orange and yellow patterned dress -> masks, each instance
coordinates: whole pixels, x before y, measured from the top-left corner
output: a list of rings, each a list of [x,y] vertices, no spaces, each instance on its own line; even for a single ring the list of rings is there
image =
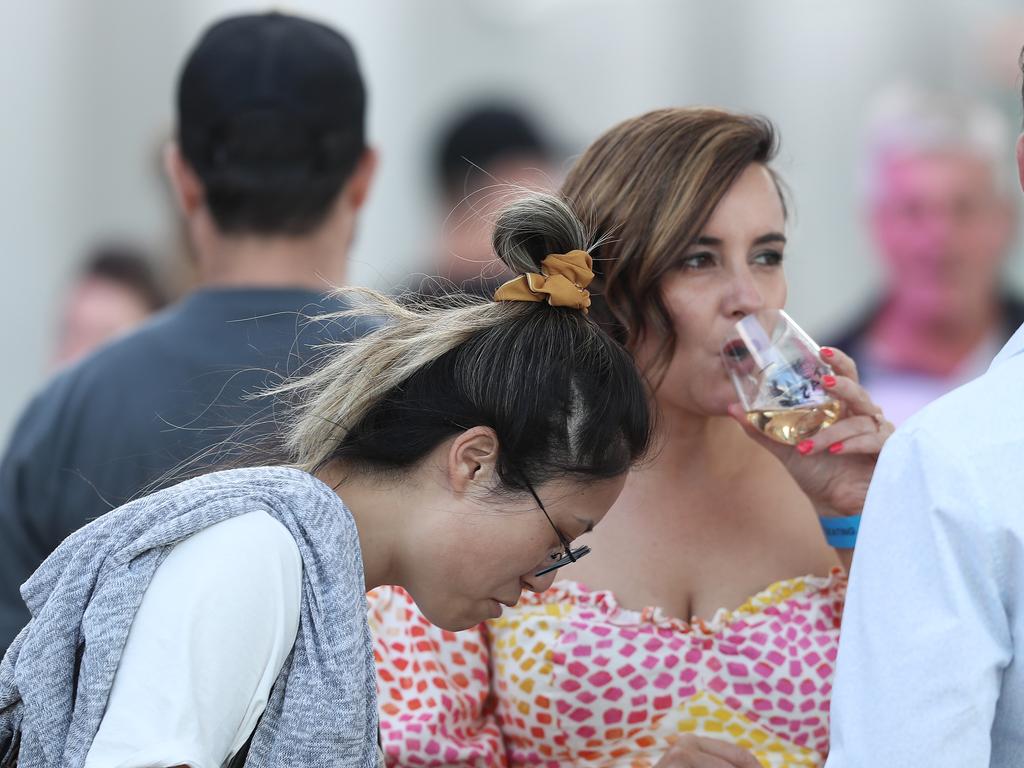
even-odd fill
[[[610,591],[590,591],[575,582],[562,582],[541,595],[524,594],[518,606],[480,629],[454,634],[430,626],[401,589],[371,592],[371,622],[376,639],[383,740],[389,765],[563,766],[580,764],[637,768],[655,765],[678,734],[688,733],[728,740],[751,750],[764,766],[822,766],[827,753],[829,700],[846,579],[838,569],[828,577],[805,577],[775,583],[734,610],[721,610],[709,621],[686,622],[668,617],[656,608],[634,611],[619,607]]]

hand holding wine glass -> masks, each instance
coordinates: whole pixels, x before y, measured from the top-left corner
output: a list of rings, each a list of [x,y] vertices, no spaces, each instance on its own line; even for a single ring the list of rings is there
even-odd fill
[[[729,409],[748,433],[780,459],[815,506],[821,517],[840,517],[860,514],[877,457],[893,428],[859,383],[854,361],[838,349],[822,349],[782,310],[765,310],[742,319],[722,345],[722,357],[741,401]]]

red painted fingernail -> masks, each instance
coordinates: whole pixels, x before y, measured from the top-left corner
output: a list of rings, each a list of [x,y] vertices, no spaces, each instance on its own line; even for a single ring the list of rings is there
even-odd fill
[[[822,347],[821,350],[821,356],[828,358],[832,358],[834,355],[834,350],[828,347]]]
[[[827,375],[822,378],[823,385],[827,388],[832,388],[836,386],[837,382],[836,378],[831,375]]]
[[[829,446],[829,452],[833,454],[839,454],[843,449],[843,442],[838,442]]]
[[[814,444],[812,440],[804,440],[799,443],[796,447],[798,451],[801,455],[807,455],[814,448]]]

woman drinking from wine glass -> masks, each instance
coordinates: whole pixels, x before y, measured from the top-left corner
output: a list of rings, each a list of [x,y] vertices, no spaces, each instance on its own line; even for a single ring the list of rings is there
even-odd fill
[[[750,426],[720,357],[722,342],[741,318],[786,304],[786,204],[772,163],[777,143],[773,126],[765,119],[713,109],[666,109],[639,116],[611,129],[582,154],[560,193],[605,239],[593,252],[596,276],[592,315],[629,349],[648,379],[659,416],[660,442],[653,458],[632,472],[608,519],[584,540],[593,551],[543,595],[531,595],[479,630],[455,635],[428,629],[397,590],[375,594],[371,606],[380,678],[384,747],[392,764],[568,765],[583,761],[600,766],[820,766],[827,750],[829,692],[853,537],[875,461],[891,429],[858,381],[853,361],[837,349],[821,349],[821,361],[834,369],[821,383],[842,409],[838,421],[789,445],[772,440]]]

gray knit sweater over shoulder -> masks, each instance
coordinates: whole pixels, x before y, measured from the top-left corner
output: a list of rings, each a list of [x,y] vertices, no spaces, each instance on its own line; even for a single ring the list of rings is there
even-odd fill
[[[269,702],[252,739],[246,765],[280,768],[377,765],[377,727],[375,673],[368,626],[362,560],[356,528],[350,512],[332,490],[307,473],[288,468],[257,468],[225,471],[200,477],[124,505],[72,534],[21,588],[33,618],[16,639],[0,665],[0,766],[18,749],[18,768],[78,768],[82,766],[100,723],[131,623],[156,569],[176,543],[222,520],[263,508],[290,530],[301,555],[303,566],[300,618],[296,642],[271,692]]]

